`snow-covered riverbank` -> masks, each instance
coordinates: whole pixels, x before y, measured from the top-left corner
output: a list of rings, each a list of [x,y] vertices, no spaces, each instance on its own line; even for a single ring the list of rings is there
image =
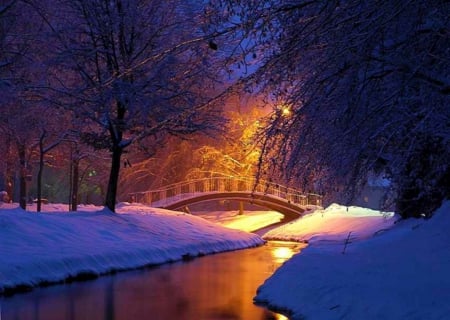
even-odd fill
[[[179,260],[189,257],[256,246],[265,243],[259,236],[241,231],[226,228],[192,215],[152,208],[140,205],[120,204],[116,214],[93,206],[81,206],[78,213],[69,213],[60,205],[48,205],[44,207],[45,213],[38,213],[26,211],[3,204],[0,210],[0,254],[1,258],[0,269],[0,293],[19,287],[23,289],[41,284],[56,282],[75,277],[89,277],[114,271],[133,268]]]
[[[450,313],[450,307],[447,300],[450,295],[450,235],[450,202],[446,202],[431,220],[399,220],[398,216],[362,208],[333,205],[323,210],[319,210],[266,233],[262,238],[307,241],[309,245],[277,270],[259,289],[255,300],[290,314],[290,319],[426,319],[446,319]],[[221,225],[248,230],[279,221],[280,215],[274,212],[253,212],[242,215],[215,212],[199,217],[178,212],[167,211],[136,204],[119,204],[117,215],[95,206],[81,206],[78,213],[67,213],[67,206],[49,204],[44,207],[45,213],[26,212],[3,203],[0,209],[0,292],[19,285],[28,286],[58,281],[79,275],[90,276],[109,272],[178,260],[194,256],[261,245],[264,241],[257,235],[227,228]]]
[[[418,220],[412,219],[399,221],[392,229],[386,230],[396,218],[385,216],[365,215],[361,208],[350,208],[348,213],[346,207],[332,206],[323,212],[317,211],[311,216],[298,221],[271,232],[267,235],[273,238],[291,238],[309,240],[309,246],[287,262],[280,268],[259,288],[256,300],[273,308],[287,312],[292,320],[301,319],[357,319],[428,320],[449,319],[450,315],[450,232],[450,202],[446,202],[430,220]],[[351,230],[350,243],[344,244]],[[377,229],[385,231],[377,233]]]

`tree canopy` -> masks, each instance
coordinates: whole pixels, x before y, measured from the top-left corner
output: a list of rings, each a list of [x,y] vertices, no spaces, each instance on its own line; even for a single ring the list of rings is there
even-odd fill
[[[213,102],[221,98],[215,86],[220,82],[217,78],[216,54],[209,43],[211,36],[205,27],[201,7],[193,1],[117,0],[113,1],[95,0],[10,0],[0,5],[0,87],[5,94],[0,98],[3,113],[0,117],[0,131],[8,133],[1,138],[15,137],[21,165],[21,181],[33,171],[28,158],[36,160],[32,153],[33,146],[40,144],[42,169],[46,138],[55,135],[67,138],[65,142],[71,145],[72,158],[76,163],[73,145],[83,143],[110,153],[110,173],[105,202],[106,207],[114,211],[122,156],[130,145],[153,151],[163,146],[167,136],[185,137],[196,132],[220,131],[224,122],[220,108]],[[27,186],[22,184],[20,199],[26,200]],[[51,125],[52,120],[63,126]]]
[[[49,78],[42,85],[44,96],[64,109],[72,112],[83,122],[87,124],[80,136],[81,140],[98,148],[108,149],[111,153],[111,169],[105,205],[114,211],[122,154],[129,145],[152,139],[157,142],[164,138],[167,134],[183,136],[196,132],[216,129],[221,120],[220,110],[213,107],[213,87],[212,66],[214,58],[207,44],[208,35],[201,31],[202,21],[197,11],[181,1],[127,0],[111,1],[89,0],[35,2],[34,7],[47,23],[47,45],[52,45],[52,52],[46,61]]]
[[[211,0],[210,5],[218,15],[212,15],[211,22],[218,29],[234,25],[236,29],[235,37],[244,36],[247,46],[240,45],[238,51],[244,64],[251,57],[258,59],[258,67],[254,72],[243,75],[241,82],[266,94],[274,109],[269,124],[264,130],[262,174],[276,176],[283,175],[286,180],[305,188],[325,193],[330,200],[350,202],[372,174],[389,180],[389,196],[395,202],[397,211],[404,216],[429,216],[445,197],[450,197],[450,171],[448,163],[450,148],[449,72],[450,68],[450,2],[441,0],[379,1],[348,0],[344,1],[271,0],[261,1],[241,1]],[[280,110],[286,107],[291,110],[288,116]]]

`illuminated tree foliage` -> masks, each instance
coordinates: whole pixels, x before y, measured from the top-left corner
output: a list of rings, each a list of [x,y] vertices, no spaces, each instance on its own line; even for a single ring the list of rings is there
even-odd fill
[[[137,148],[131,148],[124,159],[130,160],[129,164],[125,164],[121,174],[120,183],[121,189],[119,195],[119,199],[129,199],[128,193],[149,190],[154,190],[175,182],[213,177],[232,176],[254,176],[260,152],[253,138],[260,124],[259,120],[265,113],[257,107],[255,102],[240,98],[238,102],[235,96],[227,100],[224,105],[224,115],[228,120],[222,133],[211,136],[199,133],[191,136],[187,139],[180,139],[176,137],[172,137],[167,140],[163,148],[159,148],[154,154],[143,153]]]
[[[443,199],[450,196],[450,171],[449,167],[450,145],[449,71],[450,67],[450,2],[441,0],[379,1],[348,0],[344,1],[269,0],[263,1],[241,1],[211,0],[209,14],[212,28],[219,31],[233,25],[237,30],[234,37],[243,39],[233,53],[241,55],[244,65],[256,58],[259,67],[242,76],[242,82],[266,93],[272,102],[289,105],[292,111],[288,117],[276,109],[270,119],[270,125],[264,130],[263,155],[267,175],[282,175],[288,180],[307,189],[326,193],[329,200],[350,202],[372,174],[384,177],[390,182],[389,195],[394,199],[397,211],[403,216],[429,216]]]

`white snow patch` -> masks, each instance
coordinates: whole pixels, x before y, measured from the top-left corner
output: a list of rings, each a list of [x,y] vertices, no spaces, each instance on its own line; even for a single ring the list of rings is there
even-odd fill
[[[263,228],[269,225],[274,224],[281,221],[284,215],[275,211],[245,211],[242,215],[237,211],[214,211],[216,212],[200,213],[195,213],[195,215],[199,216],[209,221],[218,223],[229,228],[241,230],[248,232],[252,232],[259,229]]]
[[[374,233],[375,225],[382,228],[396,219],[394,216],[374,221],[371,214],[366,215],[361,211],[364,221],[369,218],[370,224],[357,220],[352,222],[343,217],[347,213],[345,207],[335,206],[323,211],[323,215],[317,212],[306,219],[301,219],[297,222],[299,239],[315,238],[312,244],[288,261],[271,276],[259,289],[255,299],[260,303],[266,303],[273,308],[290,311],[291,315],[290,319],[409,319],[448,319],[450,314],[450,272],[450,202],[446,202],[430,220],[416,220],[412,219],[399,221],[392,229],[362,241],[353,241],[349,243],[344,254],[343,250],[346,232],[353,230],[364,238]],[[283,228],[286,238],[295,235],[294,225],[289,229]],[[352,216],[362,209],[350,208],[348,213]],[[306,227],[309,221],[319,229],[314,231],[312,227]],[[350,228],[346,231],[341,223],[345,223]],[[279,230],[271,233],[280,235],[284,232]],[[336,221],[337,216],[342,217],[341,222]],[[322,223],[318,224],[317,219],[322,219]],[[320,241],[331,239],[335,241]]]
[[[258,290],[256,301],[291,313],[290,319],[447,319],[450,312],[448,301],[450,294],[450,202],[446,202],[430,220],[399,220],[397,215],[356,207],[346,207],[335,204],[323,210],[318,210],[295,221],[266,233],[263,238],[308,241],[308,247],[282,265]],[[196,216],[139,205],[123,203],[117,206],[118,215],[92,206],[81,206],[78,213],[67,213],[67,206],[44,204],[45,213],[26,212],[10,204],[2,204],[0,210],[0,257],[0,291],[22,284],[32,286],[44,281],[58,281],[84,272],[98,274],[117,269],[125,269],[182,259],[182,257],[236,249],[262,244],[263,240],[255,235],[224,227]],[[276,221],[281,217],[275,213],[245,213],[242,217],[234,213],[212,212],[204,218],[223,224],[246,229]]]
[[[117,206],[117,215],[105,209],[98,211],[100,207],[90,206],[81,206],[79,212],[73,213],[66,212],[67,206],[49,204],[44,206],[45,212],[39,213],[22,210],[12,205],[0,207],[0,258],[0,292],[19,285],[34,286],[44,282],[56,282],[81,273],[101,274],[116,270],[132,268],[178,260],[186,256],[194,256],[261,245],[264,241],[256,235],[237,230],[230,229],[194,216],[182,213],[152,208],[144,205],[123,203]]]
[[[298,219],[266,233],[263,238],[269,240],[280,240],[297,241],[301,242],[306,241],[311,243],[318,241],[340,241],[340,243],[348,237],[350,232],[351,239],[361,239],[373,236],[376,233],[391,227],[399,218],[391,212],[382,212],[370,209],[355,206],[347,207],[336,204],[333,204],[325,209],[315,211]]]

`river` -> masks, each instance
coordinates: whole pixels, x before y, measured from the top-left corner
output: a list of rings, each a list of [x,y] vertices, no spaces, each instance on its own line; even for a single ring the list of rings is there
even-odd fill
[[[258,287],[287,259],[295,253],[300,251],[305,245],[299,243],[271,241],[260,247],[205,256],[186,262],[177,262],[156,267],[119,273],[89,281],[39,288],[27,293],[0,298],[0,320],[61,320],[106,319],[110,320],[141,319],[168,320],[177,319],[187,320],[232,319],[288,319],[283,316],[253,304],[253,298]]]

